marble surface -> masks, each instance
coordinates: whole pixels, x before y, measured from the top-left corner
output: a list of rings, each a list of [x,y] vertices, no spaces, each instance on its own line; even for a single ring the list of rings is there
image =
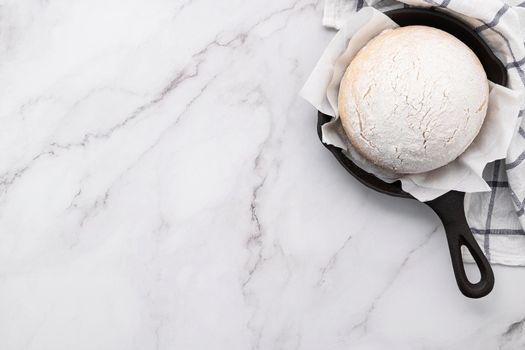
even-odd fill
[[[165,349],[524,349],[525,345],[525,269],[495,266],[496,286],[490,297],[469,301],[458,292],[451,270],[444,233],[438,219],[428,208],[414,201],[391,198],[367,190],[348,175],[319,143],[315,133],[315,112],[296,95],[333,32],[321,28],[322,3],[309,0],[240,1],[166,0],[3,0],[0,9],[0,350]]]

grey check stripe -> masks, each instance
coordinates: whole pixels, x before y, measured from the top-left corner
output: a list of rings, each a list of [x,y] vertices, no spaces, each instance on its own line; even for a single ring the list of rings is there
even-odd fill
[[[451,0],[444,0],[441,5],[441,7],[447,7],[449,4]]]
[[[525,138],[525,131],[520,125],[519,131],[518,131],[520,135],[524,138]]]
[[[489,186],[492,187],[507,188],[509,187],[509,183],[506,181],[496,181],[492,180],[490,181],[486,181]]]
[[[516,214],[517,212],[518,217],[523,215],[525,211],[525,199],[522,201],[521,202],[513,190],[510,191],[512,202],[513,200],[514,204],[517,209]]]
[[[484,235],[484,243],[483,247],[486,256],[490,263],[490,237],[489,235],[491,227],[491,221],[493,213],[495,198],[497,190],[497,187],[493,187],[491,195],[488,210],[486,222],[485,226],[486,232]],[[500,165],[501,161],[494,161],[493,177],[493,181],[497,181],[499,173]]]
[[[525,151],[524,151],[518,156],[519,157],[510,163],[506,164],[506,170],[509,170],[514,168],[521,164],[525,158]]]
[[[517,210],[516,212],[518,216],[522,216],[524,214],[525,210],[525,199],[522,201],[521,202],[515,192],[511,190],[510,192],[512,201],[513,201],[515,206],[516,206]]]
[[[503,235],[525,235],[525,231],[524,231],[520,229],[489,229],[491,230],[481,229],[471,228],[471,232],[475,234],[484,235],[488,234]]]
[[[518,118],[524,117],[522,116],[525,115],[525,109],[522,110],[521,109],[518,115]]]
[[[519,60],[520,61],[515,61],[507,63],[506,66],[507,69],[516,68],[523,65],[525,62],[525,57]]]
[[[509,10],[510,6],[506,4],[504,4],[497,12],[493,19],[489,22],[482,25],[474,29],[478,33],[489,28],[493,27],[499,23],[500,19],[503,15],[505,13]]]
[[[525,62],[525,57],[523,57],[523,58],[517,61],[510,62],[506,64],[506,67],[507,69],[516,68],[519,66],[522,66]],[[523,44],[525,47],[525,42]],[[521,4],[525,4],[525,2]]]

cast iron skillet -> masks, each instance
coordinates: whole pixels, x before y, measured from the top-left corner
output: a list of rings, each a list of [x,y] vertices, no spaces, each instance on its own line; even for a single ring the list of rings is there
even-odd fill
[[[492,290],[494,283],[494,276],[490,265],[474,238],[466,221],[463,204],[464,200],[464,192],[451,191],[431,201],[425,202],[440,218],[444,226],[450,251],[452,265],[457,283],[460,290],[465,296],[472,298],[479,298],[485,296]],[[507,81],[507,70],[477,33],[467,25],[455,18],[432,9],[406,8],[385,12],[391,19],[401,26],[416,25],[425,25],[441,29],[455,36],[472,49],[481,61],[489,80],[506,87]],[[347,171],[364,185],[377,191],[391,196],[415,199],[411,195],[403,191],[399,181],[389,184],[360,168],[344,155],[340,149],[331,145],[323,144],[328,148]],[[461,250],[461,246],[466,246],[475,260],[481,276],[480,281],[476,283],[471,283],[465,272]],[[322,125],[330,121],[331,117],[319,112],[317,129],[320,139]]]

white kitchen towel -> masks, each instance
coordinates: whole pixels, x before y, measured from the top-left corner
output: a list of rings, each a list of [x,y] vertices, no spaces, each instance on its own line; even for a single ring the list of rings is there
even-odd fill
[[[491,262],[508,265],[525,266],[525,117],[525,101],[523,101],[522,110],[515,117],[520,119],[519,123],[505,159],[491,163],[485,168],[483,176],[491,188],[491,192],[479,192],[466,195],[465,210],[471,230]],[[328,27],[339,29],[348,21],[350,15],[366,6],[372,6],[382,11],[404,7],[433,7],[461,19],[470,25],[489,45],[497,56],[507,67],[509,79],[508,87],[519,90],[525,88],[525,1],[475,0],[402,0],[398,1],[388,0],[379,1],[375,0],[325,0],[323,24]]]

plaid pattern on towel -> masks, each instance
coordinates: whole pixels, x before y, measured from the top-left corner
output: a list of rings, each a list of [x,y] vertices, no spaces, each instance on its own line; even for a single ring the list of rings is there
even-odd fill
[[[511,117],[518,118],[516,131],[508,151],[506,159],[496,161],[488,165],[484,171],[483,176],[491,188],[491,192],[466,194],[465,212],[472,231],[491,262],[508,265],[525,265],[525,101],[519,115]],[[498,57],[507,67],[509,80],[508,87],[515,90],[523,91],[525,87],[525,1],[475,0],[382,0],[325,0],[323,24],[328,27],[339,28],[346,23],[348,16],[366,6],[372,6],[383,11],[405,7],[435,7],[456,17],[471,25],[484,39]]]

